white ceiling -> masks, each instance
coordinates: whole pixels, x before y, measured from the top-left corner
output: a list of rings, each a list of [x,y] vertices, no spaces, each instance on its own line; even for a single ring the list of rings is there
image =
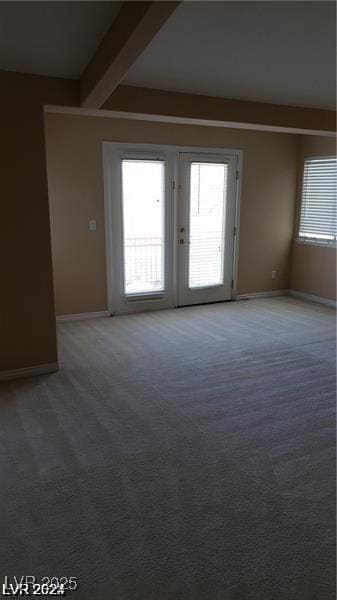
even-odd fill
[[[38,2],[25,1],[21,2],[13,1],[5,2],[0,0],[0,69],[60,77],[73,78],[79,78],[98,45],[120,8],[121,2],[81,1],[66,2],[62,1]]]
[[[331,109],[335,109],[335,74],[336,32],[335,3],[320,1],[235,1],[214,1],[200,2],[188,1],[180,5],[133,66],[124,80],[125,84],[247,100]]]

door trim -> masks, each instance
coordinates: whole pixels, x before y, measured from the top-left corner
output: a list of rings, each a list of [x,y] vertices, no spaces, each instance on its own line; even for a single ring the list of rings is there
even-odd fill
[[[162,144],[149,144],[106,141],[102,141],[104,196],[105,226],[106,268],[107,286],[107,299],[108,309],[111,315],[122,312],[116,304],[114,280],[114,269],[116,262],[114,247],[114,233],[116,229],[116,224],[113,219],[113,186],[112,159],[117,152],[139,152],[164,153],[171,163],[173,175],[172,189],[173,199],[172,235],[173,243],[172,290],[172,303],[168,306],[158,306],[155,299],[144,299],[137,303],[133,300],[128,301],[128,312],[133,313],[142,310],[154,310],[160,308],[178,307],[177,263],[178,259],[177,245],[178,233],[177,229],[178,221],[178,191],[177,187],[179,162],[179,155],[183,153],[225,155],[235,156],[237,161],[237,171],[235,201],[235,224],[236,232],[234,237],[233,260],[233,284],[231,296],[232,300],[236,299],[237,293],[238,264],[239,248],[240,218],[242,179],[243,152],[241,149],[197,146],[182,146]]]

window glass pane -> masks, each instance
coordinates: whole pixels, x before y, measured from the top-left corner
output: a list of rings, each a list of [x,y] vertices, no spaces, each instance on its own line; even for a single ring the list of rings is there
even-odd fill
[[[192,162],[190,169],[190,211],[189,234],[189,288],[206,287],[223,284],[224,276],[224,232],[225,208],[227,188],[228,165],[224,164]]]
[[[164,265],[164,162],[156,160],[128,160],[122,160],[123,218],[124,242],[124,286],[126,294],[137,294],[163,291],[165,286]]]
[[[336,240],[337,236],[337,208],[336,185],[336,158],[322,158],[318,159],[305,159],[303,181],[299,236],[306,239],[327,242]]]

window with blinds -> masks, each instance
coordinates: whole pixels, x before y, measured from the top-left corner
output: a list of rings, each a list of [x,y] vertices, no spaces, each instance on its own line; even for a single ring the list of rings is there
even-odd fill
[[[300,221],[299,228],[299,239],[304,241],[311,242],[331,244],[335,244],[337,237],[337,208],[336,185],[337,161],[335,157],[318,158],[306,159],[304,163],[303,185],[302,191]]]

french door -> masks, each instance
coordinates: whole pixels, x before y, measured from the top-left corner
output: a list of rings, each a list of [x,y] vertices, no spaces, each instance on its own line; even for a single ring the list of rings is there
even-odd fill
[[[104,143],[107,257],[109,292],[109,309],[116,314],[134,311],[230,300],[232,290],[234,241],[237,189],[238,154],[232,151],[226,154],[195,152],[184,152],[172,147],[135,147],[127,148],[119,144]]]
[[[178,306],[229,300],[232,292],[235,215],[236,181],[236,157],[231,156],[181,153],[179,161],[179,184],[178,219],[179,223],[178,242]]]

